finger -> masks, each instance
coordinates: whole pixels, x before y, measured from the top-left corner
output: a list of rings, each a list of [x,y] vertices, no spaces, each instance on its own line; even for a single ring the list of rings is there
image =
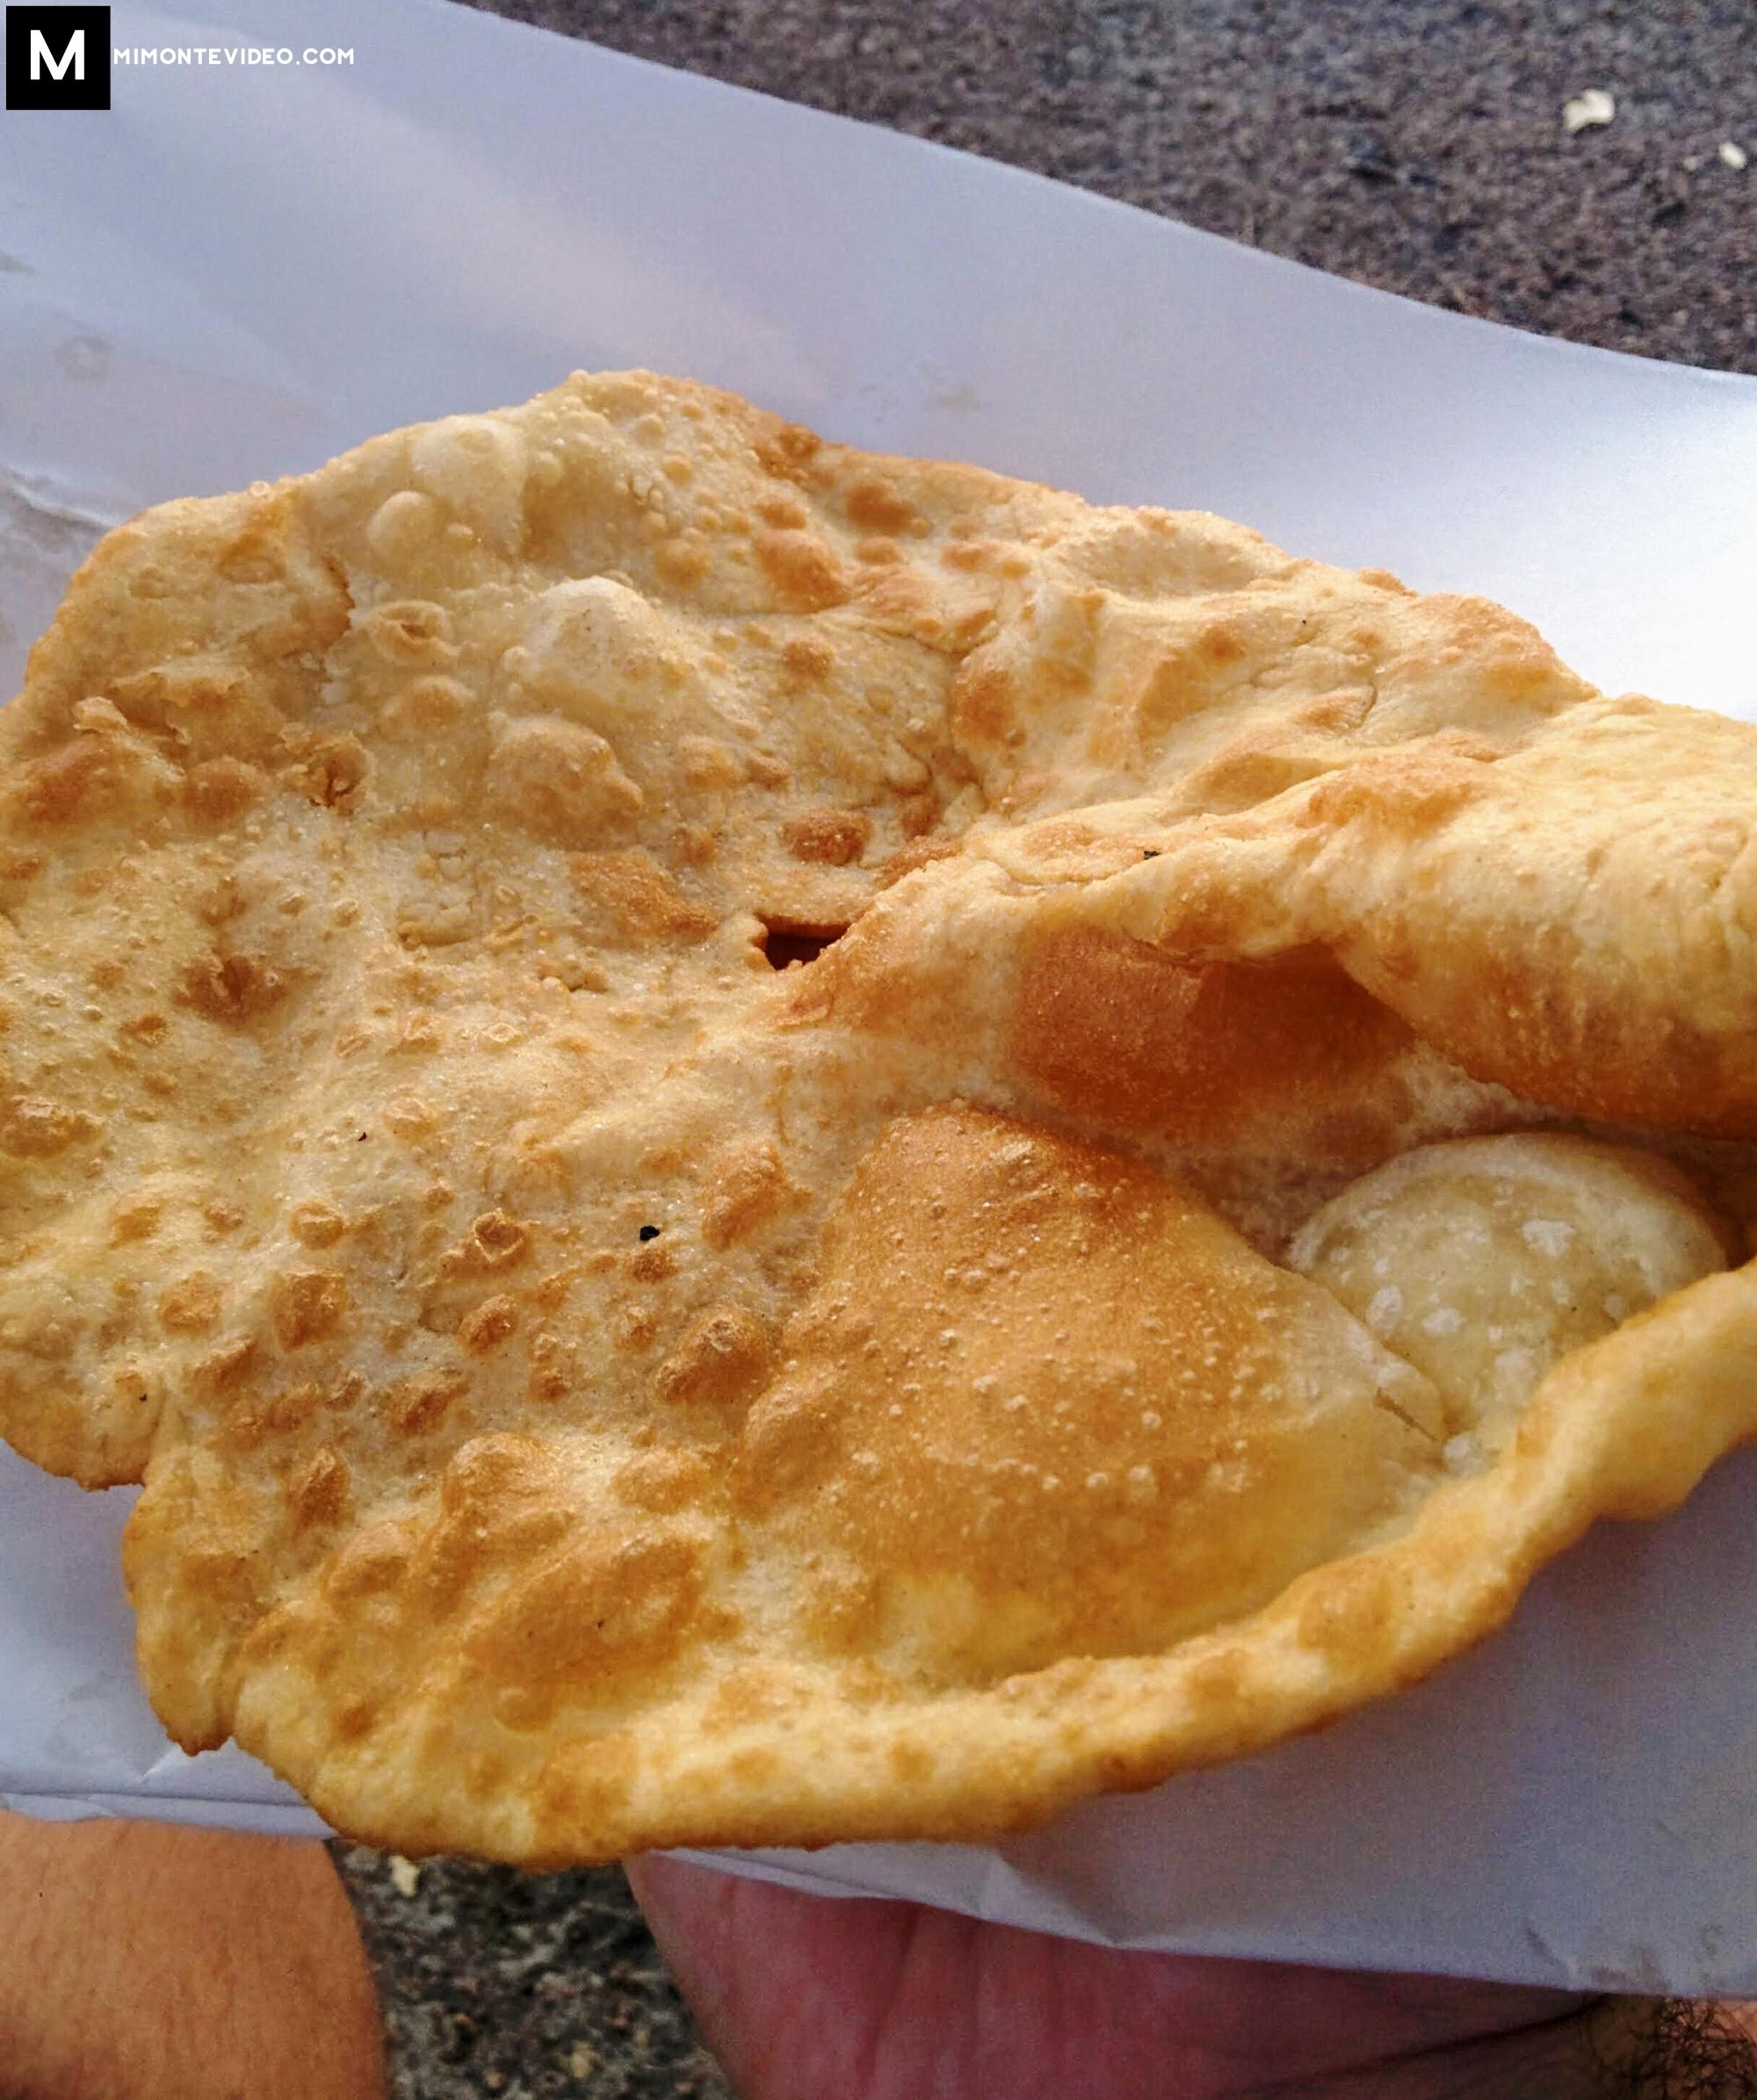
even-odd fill
[[[709,2041],[748,2100],[818,2100],[832,2090],[848,2100],[916,2100],[921,2094],[1060,2100],[1071,2091],[1101,2100],[1245,2093],[1273,2082],[1323,2075],[1553,2022],[1587,2001],[1573,1995],[1416,1977],[1346,1973],[1288,1965],[1117,1952],[898,1902],[821,1898],[658,1857],[629,1864],[637,1894]]]

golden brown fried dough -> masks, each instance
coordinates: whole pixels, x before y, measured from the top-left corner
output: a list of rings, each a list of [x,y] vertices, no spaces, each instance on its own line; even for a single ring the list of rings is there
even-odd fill
[[[653,1845],[982,1834],[1268,1743],[1396,1689],[1500,1623],[1531,1572],[1600,1515],[1657,1515],[1757,1423],[1757,1285],[1731,1264],[1757,1216],[1756,731],[1584,686],[1508,613],[1292,559],[1211,517],[1104,510],[977,470],[853,453],[698,386],[632,374],[575,380],[523,408],[388,435],[306,478],[152,511],[109,536],[76,580],[0,731],[0,1432],[37,1462],[92,1484],[145,1480],[126,1544],[144,1679],[168,1727],[191,1749],[237,1735],[344,1828],[382,1843],[557,1864]]]

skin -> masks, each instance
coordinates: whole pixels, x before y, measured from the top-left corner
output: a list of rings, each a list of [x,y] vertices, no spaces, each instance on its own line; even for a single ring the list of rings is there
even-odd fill
[[[894,1901],[825,1900],[654,1857],[628,1863],[629,1879],[709,2043],[748,2100],[1243,2100],[1270,2095],[1329,2100],[1594,2100],[1674,2089],[1613,2081],[1652,2002],[1410,1976],[1344,1973],[1277,1964],[1110,1952]],[[1719,2100],[1757,2093],[1756,2082],[1676,2088]]]
[[[141,1823],[44,1823],[0,1811],[0,2100],[383,2100],[382,2035],[372,1976],[346,1894],[322,1845]]]
[[[1647,2024],[1652,2004],[1413,1977],[1348,1974],[1258,1963],[1116,1953],[893,1902],[818,1900],[655,1857],[630,1863],[630,1877],[703,2027],[745,2100],[1630,2100],[1688,2092],[1698,2100],[1751,2100],[1757,2089],[1749,2051],[1724,2040],[1707,2078],[1696,2057],[1668,2057],[1662,2082],[1616,2071]],[[143,1824],[45,1825],[0,1812],[0,2100],[385,2100],[381,2032],[369,1968],[344,1892],[321,1846]],[[1681,2060],[1695,2082],[1669,2082]]]

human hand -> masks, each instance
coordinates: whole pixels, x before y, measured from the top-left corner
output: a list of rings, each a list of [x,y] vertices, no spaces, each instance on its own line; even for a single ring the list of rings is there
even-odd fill
[[[1273,2094],[1322,2100],[1594,2099],[1687,2091],[1705,2100],[1749,2100],[1757,2094],[1757,2056],[1731,2021],[1721,2026],[1703,2009],[1409,1975],[1361,1974],[1262,1962],[1112,1952],[903,1902],[815,1898],[659,1856],[627,1862],[630,1882],[710,2045],[745,2100],[1237,2100]],[[1681,2058],[1697,2083],[1661,2082]]]

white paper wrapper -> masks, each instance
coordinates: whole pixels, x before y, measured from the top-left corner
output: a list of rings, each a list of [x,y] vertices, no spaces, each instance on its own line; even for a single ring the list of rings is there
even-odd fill
[[[350,69],[117,68],[110,113],[8,116],[0,141],[0,691],[97,529],[146,503],[306,468],[385,426],[523,397],[576,367],[640,364],[726,384],[841,439],[917,453],[960,456],[1107,499],[1215,509],[1305,554],[1394,568],[1417,587],[1479,590],[1529,615],[1588,677],[1757,718],[1757,384],[1544,342],[1387,298],[1001,168],[421,0],[287,6],[199,0],[177,15],[119,4],[112,40],[135,46],[352,45]],[[889,1893],[1115,1944],[1413,1968],[1608,1988],[1757,1993],[1757,1454],[1729,1460],[1673,1523],[1602,1532],[1538,1583],[1508,1633],[1393,1703],[1248,1763],[1081,1808],[1040,1835],[998,1847],[871,1846],[715,1858],[821,1891]],[[320,1827],[288,1791],[235,1750],[189,1760],[168,1746],[135,1686],[117,1549],[127,1495],[86,1496],[0,1453],[0,1799],[43,1814],[135,1813],[286,1832]]]

